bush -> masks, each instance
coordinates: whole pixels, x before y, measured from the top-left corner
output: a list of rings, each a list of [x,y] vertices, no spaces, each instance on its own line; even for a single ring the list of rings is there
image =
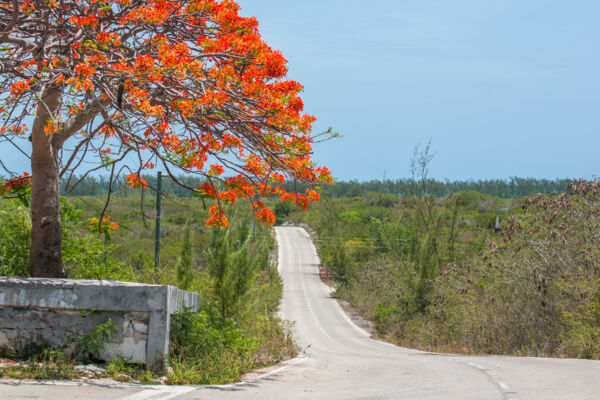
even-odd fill
[[[105,346],[116,332],[117,332],[118,328],[111,318],[102,323],[98,324],[94,330],[84,335],[81,339],[78,346],[77,352],[80,358],[85,361],[90,361],[99,360],[103,351]]]
[[[413,324],[411,332],[405,334],[404,340],[414,342],[416,337],[426,337],[425,342],[436,345],[466,347],[475,352],[600,358],[600,232],[597,228],[600,223],[600,182],[582,183],[569,195],[540,195],[530,200],[525,213],[510,220],[499,243],[490,243],[489,247],[481,256],[469,261],[448,266],[432,283],[427,317],[436,328],[425,331]]]
[[[172,384],[216,384],[234,382],[251,369],[275,363],[296,356],[298,348],[293,341],[290,327],[284,324],[275,316],[282,292],[282,282],[269,255],[273,248],[273,239],[267,228],[258,225],[254,236],[249,228],[249,219],[239,218],[242,222],[231,228],[214,232],[212,243],[204,252],[204,266],[208,272],[208,286],[200,288],[205,301],[197,313],[184,312],[174,315],[171,333],[170,365],[172,370],[168,377]]]
[[[256,340],[245,336],[232,319],[221,319],[210,306],[206,306],[197,313],[183,312],[175,314],[172,321],[170,358],[169,363],[172,369],[168,376],[169,382],[173,384],[218,384],[234,382],[254,366],[254,355],[257,348]]]
[[[276,224],[279,225],[286,221],[288,217],[288,216],[292,210],[292,205],[288,202],[277,202],[274,207],[274,211],[276,218]]]
[[[31,225],[29,209],[16,200],[0,200],[0,275],[5,276],[17,276],[24,277],[29,276],[29,253],[31,238]]]

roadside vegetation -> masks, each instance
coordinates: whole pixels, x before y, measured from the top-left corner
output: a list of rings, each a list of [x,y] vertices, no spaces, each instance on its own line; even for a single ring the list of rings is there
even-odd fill
[[[268,228],[258,223],[254,225],[250,212],[243,206],[231,205],[227,211],[234,224],[228,229],[216,230],[205,225],[208,214],[199,198],[174,199],[163,203],[163,219],[161,231],[161,264],[157,270],[154,264],[154,218],[155,199],[146,195],[143,201],[138,194],[114,198],[105,214],[111,217],[99,224],[97,218],[104,206],[104,196],[93,196],[62,199],[63,238],[65,267],[70,278],[119,280],[174,285],[200,294],[202,303],[197,313],[187,311],[175,315],[172,332],[172,345],[166,382],[173,384],[225,383],[237,381],[245,372],[294,357],[298,350],[292,339],[289,327],[275,315],[282,292],[282,284],[276,268],[274,240]],[[30,233],[29,210],[20,199],[0,199],[0,276],[27,276],[29,270],[28,247]],[[87,341],[86,351],[66,358],[58,349],[51,349],[51,362],[46,362],[48,349],[38,349],[31,354],[3,354],[9,359],[21,359],[24,363],[0,368],[0,375],[10,377],[53,379],[87,376],[73,371],[73,364],[98,359],[90,356],[98,339],[106,340],[109,328]],[[157,382],[156,377],[126,360],[115,360],[94,376],[108,376],[125,381],[134,380],[148,383]]]
[[[377,335],[405,346],[455,352],[600,358],[600,286],[599,245],[600,184],[582,182],[553,193],[514,198],[467,190],[435,197],[427,175],[428,153],[422,153],[414,158],[410,183],[403,194],[367,191],[371,184],[366,182],[354,197],[325,196],[305,213],[287,202],[272,204],[278,222],[306,223],[315,230],[315,239],[324,267],[335,276],[336,295],[350,302],[363,316],[373,321]],[[184,312],[174,316],[168,374],[161,381],[174,384],[223,383],[237,381],[245,372],[295,356],[298,351],[289,330],[275,315],[283,288],[276,270],[274,241],[267,227],[254,223],[246,207],[228,206],[226,213],[234,225],[225,231],[206,227],[207,209],[201,198],[173,195],[163,203],[160,267],[154,267],[154,197],[137,192],[115,195],[106,211],[107,219],[99,223],[105,200],[104,195],[72,195],[62,199],[64,261],[70,278],[120,280],[174,285],[200,294],[203,300],[198,313]],[[90,361],[95,342],[91,339],[87,350],[67,358],[58,349],[39,349],[29,354],[3,354],[20,362],[0,366],[0,375],[14,378],[69,379],[81,377],[110,377],[118,380],[157,384],[159,377],[121,358],[91,372],[74,365]],[[0,200],[0,276],[27,276],[29,269],[30,220],[26,193],[18,198]]]
[[[532,197],[508,199],[468,190],[441,197],[429,195],[425,158],[416,159],[416,174],[411,191],[403,196],[373,192],[345,199],[324,199],[306,214],[290,213],[289,220],[306,223],[315,230],[315,238],[324,266],[336,276],[337,297],[348,301],[364,316],[374,322],[377,335],[402,345],[432,350],[456,352],[592,358],[600,359],[600,231],[600,182],[581,182],[570,187],[567,194],[539,194]],[[495,229],[497,217],[501,232]]]

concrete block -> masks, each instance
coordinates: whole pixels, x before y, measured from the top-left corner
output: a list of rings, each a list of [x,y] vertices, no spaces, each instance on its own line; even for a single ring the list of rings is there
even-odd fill
[[[159,369],[163,367],[164,356],[168,353],[171,315],[185,306],[197,311],[199,300],[198,294],[180,290],[170,286],[108,281],[37,278],[12,278],[0,277],[0,348],[12,347],[19,350],[28,344],[48,345],[73,350],[81,337],[109,318],[118,326],[118,332],[105,347],[102,358],[108,360],[120,355],[133,361],[145,363],[150,368]]]

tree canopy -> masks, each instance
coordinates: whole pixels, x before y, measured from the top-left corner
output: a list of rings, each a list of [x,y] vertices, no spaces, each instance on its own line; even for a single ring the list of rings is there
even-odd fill
[[[277,195],[304,208],[320,196],[311,188],[302,193],[287,193],[282,184],[287,180],[319,184],[332,182],[329,169],[315,165],[311,158],[313,143],[321,138],[310,134],[315,117],[303,113],[304,106],[299,94],[303,88],[298,82],[286,79],[287,70],[285,58],[261,39],[256,18],[239,16],[239,5],[231,0],[138,1],[134,0],[0,0],[0,139],[18,146],[28,139],[31,143],[32,174],[33,253],[36,240],[36,224],[61,225],[56,213],[59,178],[67,179],[76,173],[81,177],[100,169],[108,169],[112,182],[124,178],[131,188],[148,186],[140,176],[143,170],[159,167],[175,179],[178,173],[200,174],[207,182],[194,190],[218,202],[211,207],[209,225],[223,227],[229,225],[221,204],[243,198]],[[266,223],[273,223],[273,213],[258,200],[252,203],[257,218]]]

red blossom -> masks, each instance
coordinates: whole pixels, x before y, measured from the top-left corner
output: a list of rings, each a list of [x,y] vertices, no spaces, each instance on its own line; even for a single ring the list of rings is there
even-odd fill
[[[330,184],[333,180],[327,167],[318,167],[311,159],[314,137],[311,132],[315,117],[304,113],[301,83],[287,79],[287,61],[281,52],[270,47],[261,37],[257,18],[240,16],[240,7],[234,0],[151,0],[140,2],[121,0],[110,2],[92,0],[36,1],[26,0],[14,3],[4,1],[0,9],[0,25],[10,30],[3,33],[19,39],[17,43],[5,43],[1,71],[6,93],[0,105],[3,114],[11,116],[0,122],[0,135],[25,135],[29,117],[48,104],[42,102],[44,91],[58,95],[57,105],[46,118],[35,125],[42,128],[31,137],[44,133],[59,147],[69,139],[75,149],[81,149],[81,159],[71,162],[60,160],[62,165],[86,166],[90,154],[97,155],[99,164],[106,166],[108,154],[115,154],[111,163],[122,163],[116,170],[138,171],[160,165],[205,177],[208,181],[196,190],[201,196],[232,205],[240,198],[279,196],[282,201],[293,201],[301,210],[320,199],[319,193],[311,189],[302,194],[288,193],[282,188],[286,178],[315,185]],[[229,223],[221,208],[216,208],[207,222],[209,226],[226,227]],[[253,210],[261,222],[271,223],[275,220],[268,209],[255,203]],[[148,188],[148,183],[133,172],[124,179],[131,188]],[[11,23],[13,15],[18,15],[18,24]],[[150,153],[154,157],[150,163],[145,155]],[[127,165],[135,159],[138,165]],[[116,155],[127,154],[122,160]]]
[[[137,174],[132,173],[127,176],[126,179],[127,184],[133,189],[140,187],[143,189],[147,189],[148,187],[148,183],[142,178]]]
[[[217,205],[210,206],[209,212],[210,218],[206,222],[206,226],[210,226],[214,227],[218,229],[223,228],[230,226],[230,224],[227,218],[224,214],[223,208]]]
[[[255,217],[257,221],[266,225],[274,225],[276,221],[276,218],[274,213],[270,210],[266,208],[264,208],[259,211],[255,211]]]

